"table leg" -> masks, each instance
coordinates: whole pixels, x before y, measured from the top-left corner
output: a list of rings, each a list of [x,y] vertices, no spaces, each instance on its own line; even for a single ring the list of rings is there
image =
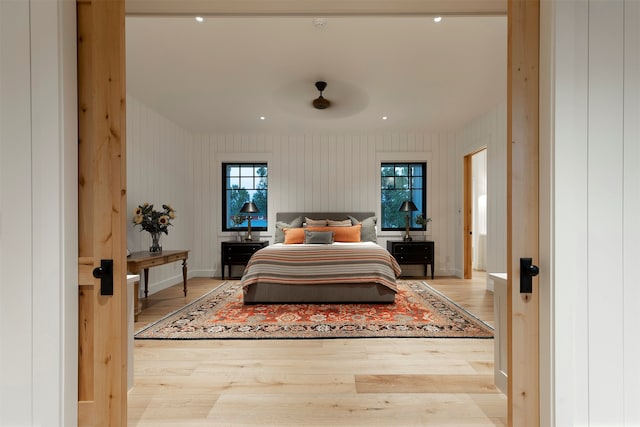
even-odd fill
[[[184,259],[183,262],[182,266],[183,278],[183,289],[184,295],[186,298],[187,294],[187,259]]]
[[[139,304],[139,281],[134,282],[134,321],[138,322],[138,317],[141,311]]]
[[[144,271],[144,294],[145,298],[149,297],[148,296],[148,292],[149,274],[149,268],[145,268]]]
[[[435,261],[435,251],[431,251],[433,252],[431,267],[431,274],[432,280],[434,279]]]

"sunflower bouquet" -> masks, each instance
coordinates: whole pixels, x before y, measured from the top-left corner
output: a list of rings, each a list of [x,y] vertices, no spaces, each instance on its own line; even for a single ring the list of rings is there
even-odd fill
[[[170,222],[176,218],[175,210],[169,205],[163,203],[161,211],[154,210],[154,204],[145,203],[138,206],[134,211],[133,222],[134,226],[140,226],[142,230],[152,233],[161,233],[168,234],[168,227],[173,225]]]

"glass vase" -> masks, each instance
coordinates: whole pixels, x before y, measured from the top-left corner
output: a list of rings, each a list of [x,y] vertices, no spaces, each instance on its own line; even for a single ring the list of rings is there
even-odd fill
[[[152,239],[152,243],[150,247],[149,248],[149,252],[152,253],[161,253],[162,251],[162,247],[160,244],[160,239],[161,233],[159,232],[150,232],[151,237]]]

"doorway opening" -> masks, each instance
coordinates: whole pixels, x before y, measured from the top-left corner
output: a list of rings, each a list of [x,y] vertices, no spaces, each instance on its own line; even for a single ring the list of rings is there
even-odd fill
[[[486,147],[464,156],[464,265],[464,279],[471,279],[474,271],[486,271],[487,228],[487,152]]]

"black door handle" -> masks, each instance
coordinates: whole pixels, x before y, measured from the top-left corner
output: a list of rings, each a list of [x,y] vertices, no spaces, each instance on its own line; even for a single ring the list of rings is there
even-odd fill
[[[532,264],[532,258],[520,258],[520,293],[532,293],[532,277],[539,275],[539,270],[538,266]]]
[[[109,259],[102,259],[101,262],[101,266],[94,269],[93,272],[93,276],[100,279],[101,283],[100,290],[100,295],[113,295],[113,260]]]

